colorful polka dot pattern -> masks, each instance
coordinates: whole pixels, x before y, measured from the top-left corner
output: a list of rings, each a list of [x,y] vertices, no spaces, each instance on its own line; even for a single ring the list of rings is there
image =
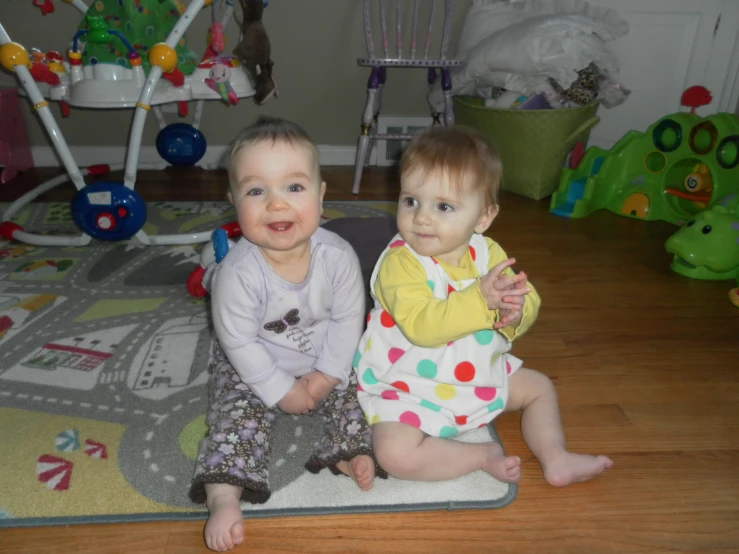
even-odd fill
[[[454,373],[456,379],[461,382],[469,382],[473,380],[475,376],[476,372],[474,365],[467,361],[463,361],[458,364],[455,368]]]
[[[391,364],[395,363],[402,357],[405,352],[405,351],[399,348],[391,348],[388,353],[388,359]]]
[[[438,369],[436,364],[432,361],[427,359],[423,359],[417,364],[416,371],[419,376],[429,379],[433,379],[436,377]]]
[[[429,409],[436,412],[440,412],[441,411],[441,407],[428,401],[424,399],[425,400],[421,400],[420,405],[425,408]]]
[[[442,383],[435,387],[435,393],[438,398],[443,401],[447,401],[453,399],[457,394],[455,387],[451,385]]]
[[[455,436],[458,434],[458,430],[452,427],[448,426],[445,426],[440,429],[439,436],[442,438],[450,438]]]
[[[379,382],[376,378],[373,371],[369,368],[367,368],[364,372],[362,376],[363,381],[367,384],[370,385],[374,385],[378,383]]]
[[[474,333],[473,335],[477,343],[484,346],[489,344],[493,341],[494,335],[493,331],[490,329],[484,329],[486,330],[481,330]]]
[[[474,387],[473,391],[476,398],[484,402],[489,402],[486,408],[489,414],[503,409],[504,403],[498,395],[498,389],[494,387]],[[394,401],[400,400],[399,393],[410,393],[410,387],[407,382],[398,380],[390,384],[394,389],[385,390],[380,393],[380,397],[385,400]],[[455,367],[454,374],[459,383],[467,383],[473,379],[476,372],[473,364],[465,361],[460,363]],[[416,372],[420,377],[432,380],[437,376],[438,368],[436,363],[428,359],[423,359],[416,365]],[[443,403],[453,399],[458,395],[457,386],[445,383],[438,383],[434,389],[435,396]],[[401,412],[398,421],[421,429],[422,417],[413,411],[408,410]],[[459,430],[451,425],[441,427],[438,437],[449,438],[459,435]],[[362,381],[368,385],[375,385],[379,383],[372,369],[366,368],[362,375]],[[441,406],[424,399],[420,399],[419,407],[438,413],[442,410]],[[392,362],[400,358],[406,352],[398,348],[392,348],[388,353],[388,359]],[[456,425],[462,427],[468,424],[468,415],[458,415],[453,418]],[[481,331],[475,338],[479,344],[485,344],[489,337],[487,333]],[[378,415],[374,415],[369,419],[372,424],[382,421]],[[510,363],[506,361],[506,372],[510,374],[511,368]],[[354,358],[355,364],[359,362],[358,352]],[[495,361],[501,354],[497,354],[491,360]],[[362,387],[358,384],[358,391],[363,392]]]
[[[368,419],[372,425],[381,421],[398,421],[443,438],[455,437],[465,429],[484,425],[505,407],[506,390],[488,384],[497,382],[494,377],[492,382],[487,375],[490,367],[500,363],[499,357],[504,353],[495,351],[496,335],[494,330],[486,329],[475,332],[471,337],[464,337],[447,343],[447,347],[459,348],[459,354],[455,349],[451,359],[457,364],[447,368],[449,350],[441,349],[445,354],[441,357],[411,348],[406,338],[401,345],[401,331],[388,311],[377,309],[366,321],[379,321],[373,332],[377,351],[371,355],[383,366],[374,371],[365,365],[359,352],[354,355],[353,365],[361,377],[362,386],[358,390],[380,402],[374,409],[368,409]],[[464,281],[436,278],[427,265],[428,278],[426,284],[432,292],[446,289],[447,295],[465,288]],[[469,251],[470,259],[478,265],[486,264],[487,255],[476,255],[482,247],[476,243],[477,251],[470,244]],[[506,359],[500,373],[511,374],[511,363]],[[394,240],[388,248],[397,248],[405,246],[404,240]],[[368,339],[363,351],[368,352],[373,345]],[[473,383],[487,385],[477,387]],[[435,265],[437,260],[430,258]]]
[[[389,313],[383,310],[381,313],[380,320],[382,326],[386,328],[390,328],[396,325]]]
[[[497,389],[492,387],[475,387],[474,392],[475,396],[481,400],[485,401],[489,401],[495,398],[497,393]]]
[[[418,415],[411,411],[405,411],[399,416],[399,421],[406,424],[411,425],[417,428],[420,428],[421,423],[420,419]]]
[[[500,397],[492,403],[487,408],[489,413],[492,412],[503,409],[504,405],[503,401]]]

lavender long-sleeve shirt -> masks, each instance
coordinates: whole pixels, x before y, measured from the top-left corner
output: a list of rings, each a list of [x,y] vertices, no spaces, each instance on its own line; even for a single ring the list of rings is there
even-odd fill
[[[350,244],[332,232],[319,228],[311,238],[311,263],[305,280],[298,284],[285,281],[273,271],[257,247],[243,238],[215,268],[211,288],[212,311],[215,330],[222,348],[244,383],[268,406],[273,406],[290,390],[296,378],[315,369],[341,380],[338,389],[347,387],[353,357],[363,331],[365,293],[359,261]]]

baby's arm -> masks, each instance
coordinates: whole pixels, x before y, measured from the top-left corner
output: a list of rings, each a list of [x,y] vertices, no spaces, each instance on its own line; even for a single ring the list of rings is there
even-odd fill
[[[526,279],[524,284],[526,288],[531,289],[529,293],[523,296],[524,300],[523,306],[521,309],[521,317],[517,320],[504,327],[496,329],[510,341],[525,333],[533,324],[537,317],[541,302],[540,296],[532,284]],[[486,238],[489,248],[489,269],[503,261],[508,259],[506,252],[494,241],[487,237]],[[503,270],[502,275],[508,277],[512,280],[516,279],[522,275],[526,278],[525,274],[516,274],[510,266]],[[500,310],[492,310],[496,323],[503,319],[503,315]]]
[[[445,300],[436,299],[427,281],[426,273],[422,265],[408,252],[402,248],[396,248],[387,253],[381,261],[374,287],[374,294],[408,340],[413,344],[424,347],[438,347],[480,330],[492,328],[495,321],[493,312],[489,310],[477,284],[473,285],[449,295]]]
[[[258,331],[261,325],[260,316],[263,310],[259,284],[251,281],[245,273],[228,266],[219,266],[214,277],[211,300],[214,326],[221,347],[243,382],[269,407],[274,406],[292,389],[296,381],[292,375],[278,367],[276,360],[258,338]]]
[[[328,378],[312,383],[311,390],[327,395],[336,386],[346,388],[351,370],[351,362],[363,332],[365,309],[365,292],[359,260],[353,249],[347,245],[345,250],[335,250],[324,259],[326,273],[331,284],[331,291],[325,291],[331,295],[332,301],[326,338],[313,368]],[[334,384],[329,389],[329,384]]]

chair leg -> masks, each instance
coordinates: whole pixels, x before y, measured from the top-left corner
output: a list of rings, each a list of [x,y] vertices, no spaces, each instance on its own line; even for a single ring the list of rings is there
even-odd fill
[[[441,83],[444,99],[444,121],[445,125],[453,125],[455,121],[454,114],[452,94],[451,92],[452,88],[452,83],[449,68],[442,68],[441,71],[442,83]]]
[[[379,70],[379,84],[375,98],[374,110],[371,134],[376,134],[378,131],[378,121],[381,110],[383,89],[386,81],[386,68],[382,66]],[[371,154],[377,141],[374,138],[370,138],[369,153],[365,160],[365,166],[369,165]]]
[[[363,170],[365,165],[365,160],[369,155],[370,137],[366,134],[361,134],[358,141],[355,164],[354,177],[352,192],[354,194],[358,194],[359,192]]]
[[[376,103],[376,97],[379,86],[379,68],[373,67],[371,73],[368,83],[367,99],[362,119],[361,133],[359,137],[356,153],[355,163],[354,180],[352,190],[353,194],[358,194],[360,187],[362,174],[367,156],[370,143],[370,134],[374,117],[374,110]]]
[[[436,111],[434,106],[430,100],[430,94],[426,97],[429,105],[430,114],[432,118],[432,125],[436,125],[440,124],[440,113]],[[428,68],[427,73],[427,81],[430,93],[436,83],[437,75],[435,68]]]

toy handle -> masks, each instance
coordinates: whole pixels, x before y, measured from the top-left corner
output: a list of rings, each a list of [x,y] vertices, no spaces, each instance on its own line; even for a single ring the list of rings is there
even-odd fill
[[[577,138],[589,131],[594,127],[600,122],[600,118],[595,115],[584,122],[563,141],[564,146],[566,151],[571,150],[573,144],[575,143]]]

